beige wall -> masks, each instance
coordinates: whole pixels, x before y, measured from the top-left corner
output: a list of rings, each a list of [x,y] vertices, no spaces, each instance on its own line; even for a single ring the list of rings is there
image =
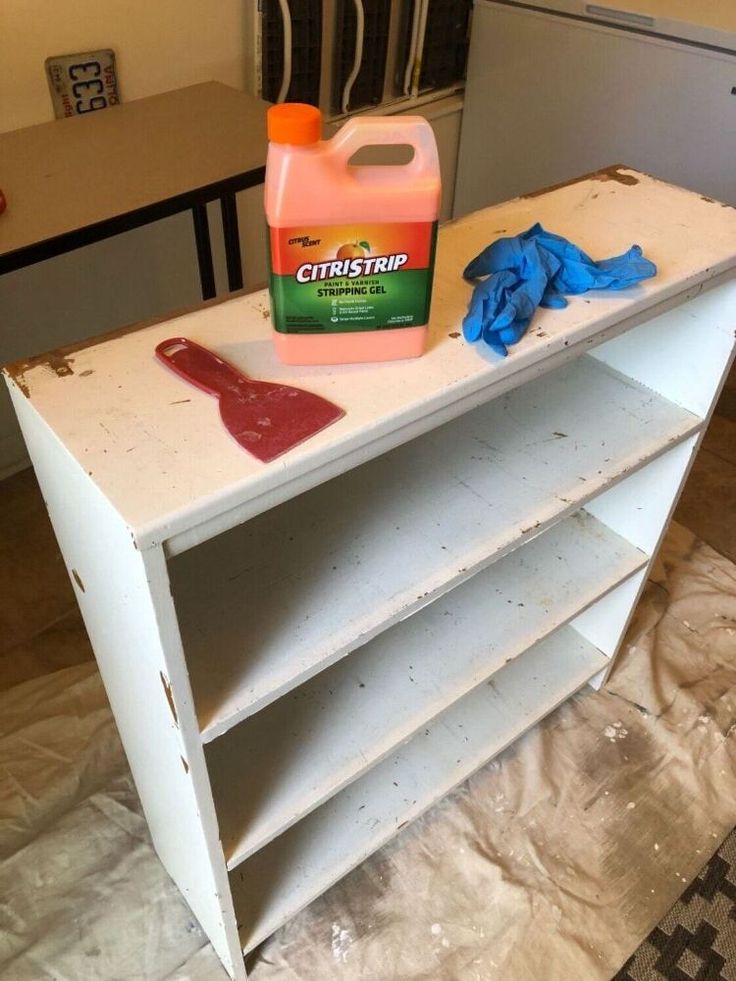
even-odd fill
[[[248,0],[101,0],[77,0],[72,5],[52,0],[2,0],[0,7],[0,132],[52,119],[53,113],[44,70],[46,56],[110,47],[115,51],[122,99],[129,100],[212,79],[241,88],[243,84],[243,19]]]

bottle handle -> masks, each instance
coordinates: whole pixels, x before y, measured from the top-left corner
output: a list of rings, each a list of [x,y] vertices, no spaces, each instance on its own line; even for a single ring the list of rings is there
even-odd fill
[[[228,391],[237,390],[243,381],[249,379],[210,350],[185,337],[173,337],[159,343],[155,349],[156,357],[176,374],[208,394],[218,396]]]
[[[427,172],[436,173],[440,170],[436,143],[432,127],[423,116],[392,116],[370,117],[366,116],[349,120],[330,141],[333,151],[341,163],[346,166],[350,158],[362,147],[373,145],[410,145],[414,150],[414,158],[407,164],[389,165],[385,169],[393,167],[405,169],[417,176]]]

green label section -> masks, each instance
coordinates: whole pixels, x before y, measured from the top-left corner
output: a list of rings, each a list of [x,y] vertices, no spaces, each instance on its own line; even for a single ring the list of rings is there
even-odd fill
[[[338,333],[400,328],[425,325],[428,320],[432,281],[431,269],[405,270],[376,276],[350,279],[344,278],[312,283],[299,284],[293,276],[270,275],[270,287],[273,304],[274,328],[281,333]]]

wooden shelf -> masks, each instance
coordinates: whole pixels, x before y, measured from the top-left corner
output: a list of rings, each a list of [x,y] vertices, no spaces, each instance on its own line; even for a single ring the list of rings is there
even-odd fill
[[[413,820],[582,686],[604,666],[607,658],[566,626],[497,673],[489,683],[472,692],[414,738],[408,744],[230,873],[241,940],[246,953],[389,839],[404,824]]]
[[[591,358],[584,356],[454,421],[170,561],[170,576],[203,739],[209,741],[456,585],[668,448],[698,430],[703,421]],[[217,671],[212,670],[212,651],[218,651]]]
[[[649,558],[583,511],[559,523],[409,619],[403,621],[209,745],[207,758],[225,855],[231,869],[370,768],[436,716],[534,644],[581,612],[647,563]]]

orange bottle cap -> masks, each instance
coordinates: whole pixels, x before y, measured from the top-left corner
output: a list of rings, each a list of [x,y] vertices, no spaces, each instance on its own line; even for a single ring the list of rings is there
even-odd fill
[[[318,108],[309,104],[297,103],[282,103],[270,107],[267,111],[267,133],[269,141],[299,145],[308,145],[319,141],[321,136],[321,114]]]

